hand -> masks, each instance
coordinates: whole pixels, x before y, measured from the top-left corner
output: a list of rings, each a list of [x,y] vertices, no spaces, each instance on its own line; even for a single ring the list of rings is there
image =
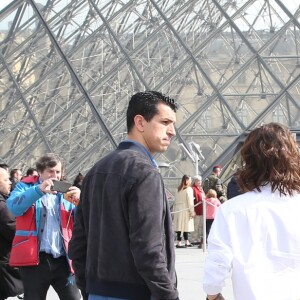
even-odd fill
[[[190,219],[196,218],[195,217],[195,212],[190,212]]]
[[[51,191],[51,187],[53,184],[53,180],[51,179],[46,179],[48,180],[44,180],[39,186],[40,190],[44,193],[54,194],[58,193],[55,191]]]
[[[80,194],[81,192],[79,188],[74,186],[70,187],[68,192],[66,193],[64,193],[64,199],[72,203],[76,206],[79,204],[80,198]]]
[[[207,295],[206,299],[209,300],[225,300],[225,299],[220,292],[219,294],[213,295]]]
[[[222,204],[227,200],[226,197],[222,196],[219,198],[219,199]]]

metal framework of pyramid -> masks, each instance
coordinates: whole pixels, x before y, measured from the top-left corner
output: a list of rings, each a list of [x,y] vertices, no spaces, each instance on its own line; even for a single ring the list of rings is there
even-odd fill
[[[172,194],[183,174],[195,175],[196,170],[205,177],[209,174],[214,163],[224,166],[223,178],[225,182],[238,166],[238,149],[248,131],[267,122],[279,122],[289,126],[296,134],[300,129],[300,11],[298,1],[262,0],[126,0],[15,0],[0,12],[0,161],[25,170],[29,167],[44,153],[54,152],[63,157],[66,163],[66,177],[72,180],[78,172],[86,173],[92,165],[126,138],[126,109],[130,96],[137,91],[157,90],[176,99],[180,104],[176,125],[177,135],[167,152],[156,157],[168,189]]]

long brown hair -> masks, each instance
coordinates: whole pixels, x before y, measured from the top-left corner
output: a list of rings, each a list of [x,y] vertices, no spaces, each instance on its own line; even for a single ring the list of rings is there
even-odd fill
[[[272,192],[279,190],[280,194],[292,195],[293,191],[300,192],[300,157],[298,145],[288,128],[281,124],[277,123],[269,123],[253,130],[247,137],[241,149],[242,166],[237,173],[237,180],[241,190],[245,192],[257,189],[260,191],[260,186],[271,185]]]
[[[191,177],[187,175],[183,175],[181,182],[181,183],[178,187],[178,192],[188,187],[187,181],[191,178]]]

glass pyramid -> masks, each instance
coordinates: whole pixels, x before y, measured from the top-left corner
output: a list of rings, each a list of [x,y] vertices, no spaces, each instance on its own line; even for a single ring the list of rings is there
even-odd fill
[[[125,112],[130,96],[137,91],[157,90],[176,99],[180,104],[176,122],[177,135],[167,152],[156,157],[168,190],[173,193],[183,174],[193,175],[197,172],[204,177],[210,174],[213,165],[222,164],[225,183],[239,165],[238,150],[248,131],[263,123],[278,122],[288,125],[296,134],[300,129],[300,11],[298,1],[264,0],[163,0],[159,1],[149,0],[45,0],[33,1],[16,0],[0,11],[0,137],[0,161],[26,171],[43,153],[54,152],[63,157],[66,163],[66,178],[72,180],[78,172],[86,173],[92,165],[126,138]]]

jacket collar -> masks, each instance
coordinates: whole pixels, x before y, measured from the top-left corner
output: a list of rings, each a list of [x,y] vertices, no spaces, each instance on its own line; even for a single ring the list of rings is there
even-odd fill
[[[139,152],[143,154],[147,157],[148,157],[151,162],[153,166],[157,168],[158,166],[156,162],[149,151],[140,143],[136,141],[128,139],[126,140],[121,142],[118,147],[117,149],[120,150],[131,149]]]

